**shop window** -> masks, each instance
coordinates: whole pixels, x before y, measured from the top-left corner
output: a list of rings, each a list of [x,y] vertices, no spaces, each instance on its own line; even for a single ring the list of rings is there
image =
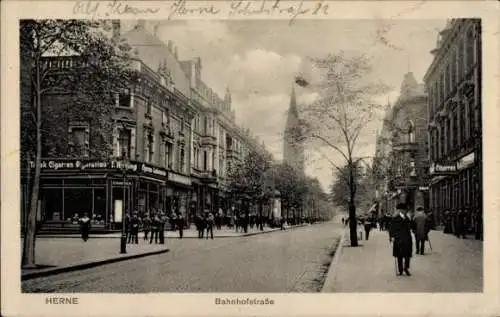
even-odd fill
[[[117,106],[125,108],[131,108],[132,106],[132,96],[130,90],[131,89],[122,89],[117,95]]]
[[[74,156],[84,157],[88,157],[89,153],[89,130],[88,126],[70,126],[69,131],[69,142],[68,142],[70,154]]]
[[[123,158],[131,159],[131,130],[126,128],[123,128],[119,129],[117,146],[117,150],[118,156],[122,157]]]

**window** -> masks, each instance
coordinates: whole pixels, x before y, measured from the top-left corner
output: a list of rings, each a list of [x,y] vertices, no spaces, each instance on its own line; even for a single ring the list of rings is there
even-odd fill
[[[130,129],[124,128],[123,128],[119,130],[118,143],[118,156],[129,159],[131,158],[131,133]]]
[[[467,136],[466,110],[466,108],[467,104],[462,102],[458,105],[460,105],[460,117],[458,120],[459,123],[462,122],[464,123],[460,126],[460,142],[462,143],[466,140]]]
[[[184,148],[181,148],[180,153],[180,170],[181,172],[185,172],[186,167],[185,160],[185,152]]]
[[[153,99],[150,95],[148,98],[147,96],[146,107],[146,116],[150,116],[149,117],[152,115]]]
[[[207,153],[205,150],[203,153],[203,170],[206,171],[208,167],[208,160]]]
[[[89,128],[84,126],[73,126],[75,127],[70,127],[69,132],[70,136],[69,141],[69,146],[70,154],[72,155],[86,157],[89,155]]]
[[[466,54],[465,49],[465,44],[464,40],[461,40],[459,44],[458,63],[458,80],[460,81],[462,80],[464,75],[465,75],[464,58],[465,54]]]
[[[410,176],[414,177],[417,176],[415,164],[414,158],[410,158],[409,167],[410,165]]]
[[[171,144],[167,142],[165,142],[164,149],[164,166],[170,169],[171,169]]]
[[[468,99],[467,97],[468,116],[469,120],[468,125],[468,136],[469,138],[473,136],[474,135],[475,127],[475,120],[474,116],[475,116],[474,102],[472,97],[469,97]]]
[[[117,97],[117,106],[127,108],[131,108],[132,106],[132,98],[131,93],[129,89],[125,89],[121,90]]]
[[[412,121],[409,121],[407,124],[407,142],[410,143],[414,143],[415,141],[415,139],[414,126]]]
[[[475,48],[475,44],[474,33],[472,28],[471,27],[467,33],[467,40],[466,46],[467,44],[466,53],[466,60],[467,72],[471,69],[474,64],[475,58],[474,54]]]
[[[154,136],[152,132],[150,131],[148,131],[144,133],[146,133],[145,140],[145,147],[144,145],[145,151],[145,156],[144,160],[147,162],[153,162],[154,152]]]
[[[164,130],[170,131],[170,118],[168,110],[164,110],[162,113],[162,126]]]

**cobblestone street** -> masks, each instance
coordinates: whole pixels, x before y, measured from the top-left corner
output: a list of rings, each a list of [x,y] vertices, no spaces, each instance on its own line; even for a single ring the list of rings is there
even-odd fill
[[[331,247],[336,244],[342,231],[341,224],[329,222],[295,229],[248,237],[239,237],[209,240],[187,239],[167,239],[167,245],[170,249],[169,253],[105,265],[90,269],[29,280],[22,283],[22,292],[243,292],[318,292],[322,285],[322,279],[331,260]],[[105,239],[112,243],[114,239]]]

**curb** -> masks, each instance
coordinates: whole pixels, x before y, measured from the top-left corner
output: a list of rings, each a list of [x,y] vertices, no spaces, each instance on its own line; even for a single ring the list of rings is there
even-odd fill
[[[347,226],[344,231],[339,241],[338,245],[331,263],[328,270],[325,280],[325,282],[322,287],[321,290],[322,293],[327,292],[326,290],[329,289],[333,289],[333,286],[335,282],[336,276],[336,271],[337,265],[341,256],[341,255],[349,227]]]
[[[220,235],[218,236],[214,234],[214,238],[233,238],[244,237],[262,234],[280,231],[279,228],[276,228],[271,230],[254,232],[245,234],[235,235]],[[81,239],[80,235],[74,236],[76,235],[37,235],[36,238],[39,239],[53,239],[64,238],[77,239]],[[119,239],[119,236],[94,236],[90,235],[88,239]],[[183,236],[182,240],[183,239],[198,239],[198,236]],[[293,229],[306,226],[308,226],[304,224],[295,226],[286,228],[288,229]],[[165,237],[165,239],[180,239],[176,236],[174,237]]]
[[[133,259],[144,257],[148,256],[161,254],[169,252],[169,249],[164,249],[143,253],[135,254],[131,255],[100,260],[88,262],[72,265],[63,266],[36,272],[28,272],[21,275],[21,281],[42,277],[68,272],[76,271],[103,265]]]

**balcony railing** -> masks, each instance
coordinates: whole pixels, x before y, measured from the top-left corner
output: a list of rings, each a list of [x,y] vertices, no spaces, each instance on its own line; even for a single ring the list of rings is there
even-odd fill
[[[203,135],[205,136],[201,136],[200,141],[200,142],[202,145],[203,146],[209,146],[216,145],[216,141],[217,141],[216,137],[208,135]]]

